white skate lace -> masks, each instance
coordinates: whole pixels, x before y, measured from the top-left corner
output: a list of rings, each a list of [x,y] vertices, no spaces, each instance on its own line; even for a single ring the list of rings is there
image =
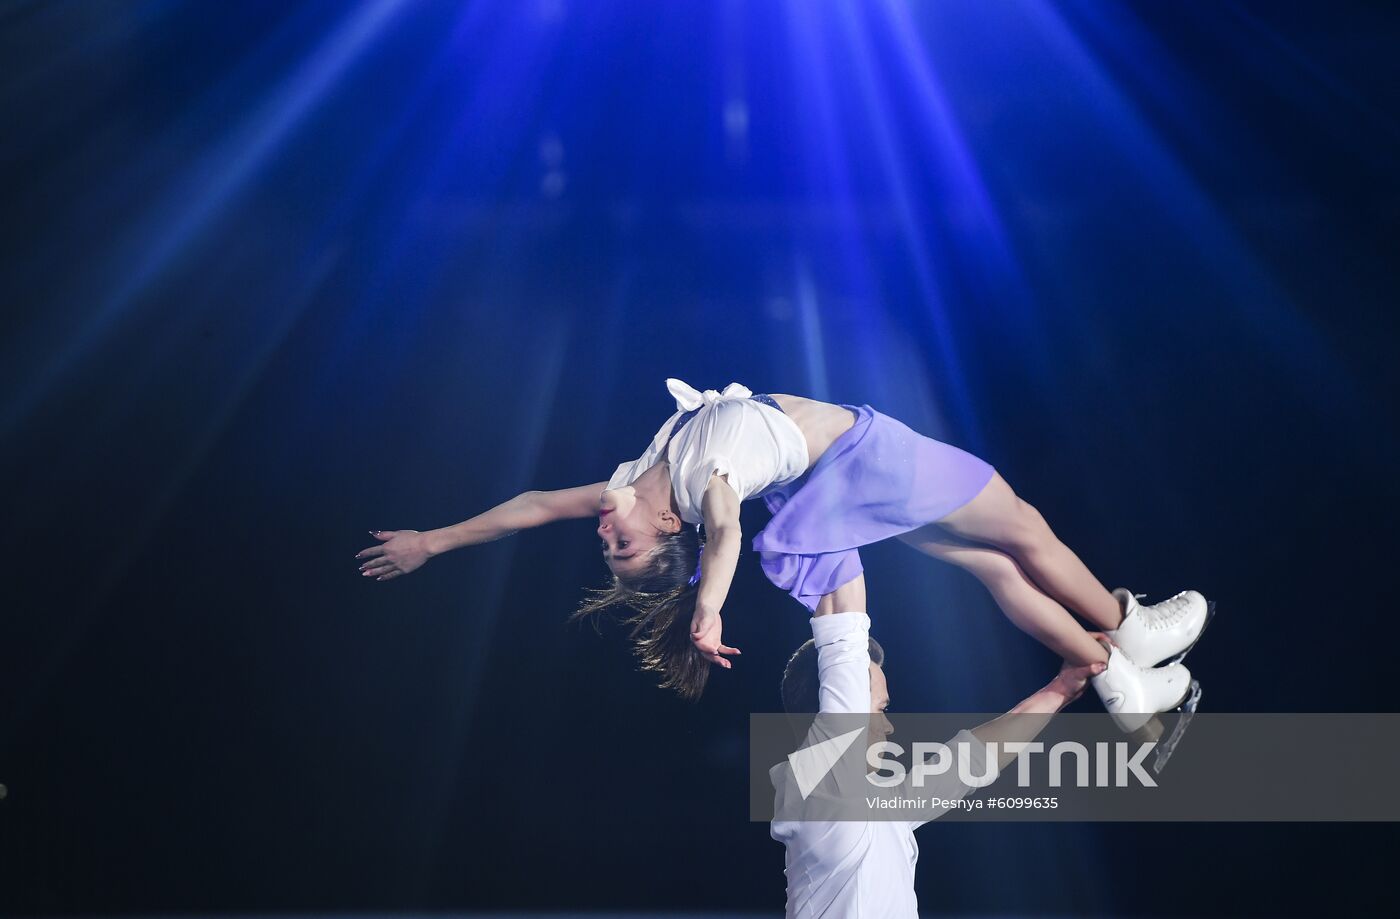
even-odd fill
[[[1172,627],[1180,622],[1190,608],[1190,601],[1185,595],[1185,590],[1172,597],[1151,606],[1139,606],[1139,612],[1142,616],[1145,627],[1150,630],[1159,630]],[[1146,594],[1134,594],[1135,598],[1144,599]]]

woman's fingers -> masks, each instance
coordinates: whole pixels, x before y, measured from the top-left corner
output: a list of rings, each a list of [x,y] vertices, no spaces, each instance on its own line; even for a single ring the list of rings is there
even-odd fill
[[[732,669],[732,664],[727,660],[716,653],[705,653],[704,655],[707,660],[726,669]]]
[[[400,565],[406,563],[402,556],[396,560],[388,557],[386,543],[401,531],[371,530],[370,534],[380,541],[380,544],[368,547],[356,553],[355,558],[362,561],[359,569],[363,577],[369,577],[379,581],[389,580],[407,573]],[[396,552],[397,557],[403,554]]]
[[[728,669],[732,669],[732,663],[726,659],[725,654],[739,654],[738,650],[722,644],[711,647],[698,641],[696,645],[697,649],[705,659],[712,663]]]
[[[737,650],[723,644],[717,629],[704,633],[692,633],[692,640],[700,650],[706,653],[719,653],[728,654],[737,653]]]
[[[710,662],[728,669],[732,668],[731,663],[721,654],[730,653],[728,654],[738,653],[737,650],[716,642],[707,641],[693,635],[693,641],[697,649],[704,658]]]

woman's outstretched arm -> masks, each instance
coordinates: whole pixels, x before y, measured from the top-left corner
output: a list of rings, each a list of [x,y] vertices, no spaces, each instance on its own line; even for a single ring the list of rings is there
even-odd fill
[[[465,521],[446,527],[422,532],[414,530],[376,531],[372,534],[381,542],[358,552],[363,576],[386,580],[414,571],[432,557],[459,548],[493,541],[522,530],[561,520],[597,516],[601,496],[608,482],[599,483],[558,490],[525,492]]]

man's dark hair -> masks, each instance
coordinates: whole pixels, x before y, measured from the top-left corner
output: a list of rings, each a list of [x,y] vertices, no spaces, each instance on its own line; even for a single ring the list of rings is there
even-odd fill
[[[820,704],[819,689],[818,655],[814,640],[809,639],[796,650],[787,663],[782,679],[781,690],[784,710],[789,713],[818,713]],[[883,665],[884,653],[880,645],[872,636],[869,640],[869,653],[872,664]]]

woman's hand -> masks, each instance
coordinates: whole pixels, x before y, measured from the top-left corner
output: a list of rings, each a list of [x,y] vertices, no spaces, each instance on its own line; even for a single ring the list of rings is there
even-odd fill
[[[382,543],[359,551],[355,557],[364,560],[360,567],[363,576],[372,577],[378,581],[388,580],[413,571],[422,566],[430,556],[423,533],[413,530],[396,531],[369,531]]]
[[[718,611],[708,611],[697,607],[692,619],[691,638],[696,647],[706,659],[727,669],[732,669],[732,664],[723,655],[737,655],[741,653],[738,649],[724,645],[721,640],[722,621]]]

